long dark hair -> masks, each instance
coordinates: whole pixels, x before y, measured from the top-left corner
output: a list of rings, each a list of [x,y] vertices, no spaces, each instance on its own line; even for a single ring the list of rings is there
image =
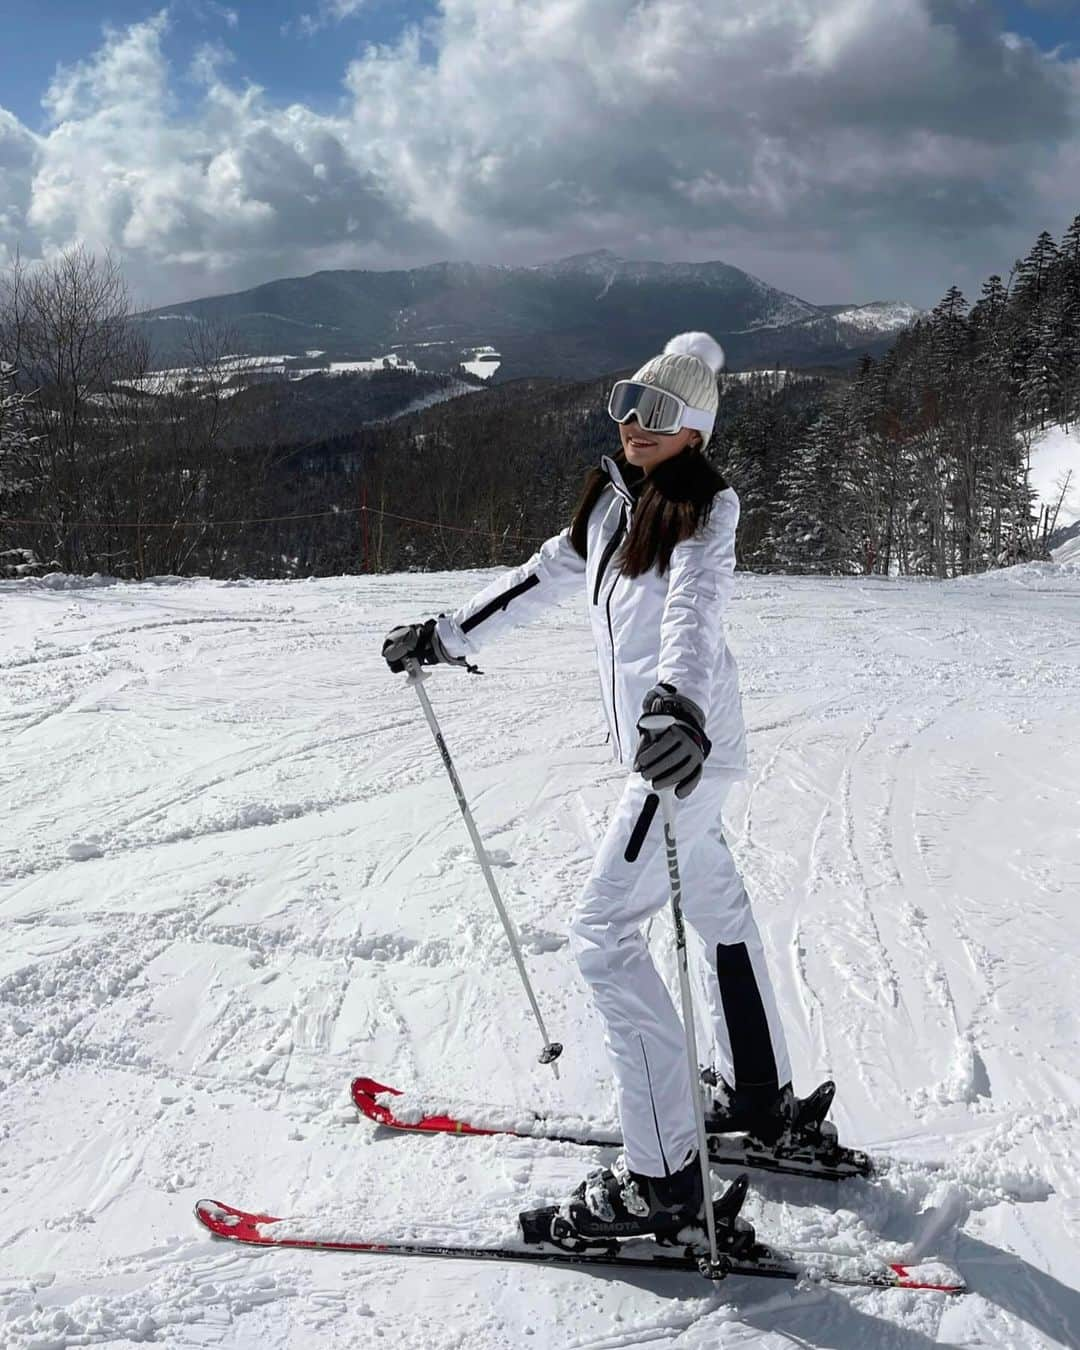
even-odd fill
[[[709,464],[698,442],[658,465],[648,475],[627,461],[622,446],[611,456],[627,484],[637,495],[631,528],[615,559],[623,576],[637,577],[657,567],[661,575],[667,571],[673,550],[678,543],[691,537],[708,522],[715,494],[728,486],[722,475]],[[582,559],[587,553],[587,526],[593,508],[610,479],[600,466],[588,470],[570,528],[570,540]]]

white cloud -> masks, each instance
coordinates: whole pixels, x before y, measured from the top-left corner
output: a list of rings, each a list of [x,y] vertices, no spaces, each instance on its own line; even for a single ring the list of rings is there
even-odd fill
[[[1002,35],[990,7],[950,0],[678,0],[443,0],[438,18],[350,62],[335,112],[275,104],[266,90],[229,83],[229,51],[220,44],[201,48],[190,70],[203,89],[194,111],[180,112],[163,46],[166,14],[109,35],[89,59],[57,72],[45,101],[52,122],[39,137],[0,111],[0,247],[48,250],[78,239],[118,250],[140,289],[154,300],[232,287],[322,266],[399,266],[445,256],[523,262],[602,245],[635,256],[723,258],[814,299],[852,300],[892,291],[925,303],[967,267],[974,281],[1007,263],[1041,228],[1062,229],[1075,211],[1080,67]],[[354,1],[332,0],[340,16]]]
[[[38,250],[37,238],[26,231],[25,223],[31,200],[31,186],[34,166],[38,150],[37,138],[10,113],[0,107],[0,267],[7,265],[20,247],[32,258]]]
[[[315,11],[302,12],[295,24],[305,34],[313,34],[331,25],[355,17],[369,7],[370,0],[322,0]]]
[[[502,246],[547,237],[626,248],[639,237],[734,260],[790,249],[803,262],[811,238],[823,253],[857,259],[864,238],[873,240],[875,267],[890,239],[898,271],[964,233],[988,260],[1000,243],[989,233],[1014,228],[1018,238],[1077,209],[1061,184],[1049,202],[1028,195],[1035,169],[1058,145],[1075,143],[1078,98],[1068,85],[1077,68],[1046,59],[1030,43],[1008,48],[999,38],[989,7],[935,0],[815,0],[750,0],[737,6],[712,0],[659,0],[634,6],[615,0],[551,0],[543,6],[444,0],[436,63],[423,62],[415,36],[363,56],[348,71],[356,121],[365,126],[382,177],[474,252],[496,232]]]
[[[422,222],[415,225],[353,153],[351,122],[315,114],[302,105],[276,108],[256,85],[238,91],[224,81],[227,53],[209,45],[198,51],[190,73],[204,85],[196,117],[181,117],[171,90],[171,73],[161,48],[168,21],[160,16],[110,35],[93,58],[58,72],[46,96],[53,126],[36,143],[31,178],[25,148],[20,161],[28,190],[24,217],[25,235],[46,253],[79,239],[118,251],[141,294],[148,299],[210,287],[252,283],[281,271],[342,261],[342,251],[366,247],[372,256],[398,257],[400,248],[423,250],[435,242]]]

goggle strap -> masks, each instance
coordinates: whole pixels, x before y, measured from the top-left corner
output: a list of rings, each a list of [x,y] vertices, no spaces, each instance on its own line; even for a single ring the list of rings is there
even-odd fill
[[[715,422],[715,414],[710,412],[685,405],[681,420],[681,426],[699,430],[705,433],[711,433]]]

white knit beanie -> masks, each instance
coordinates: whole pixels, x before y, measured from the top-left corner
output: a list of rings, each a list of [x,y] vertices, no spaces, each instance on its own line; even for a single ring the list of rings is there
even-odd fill
[[[666,345],[663,353],[650,359],[632,377],[634,381],[653,385],[682,399],[693,408],[715,415],[719,405],[718,376],[725,363],[725,354],[719,343],[705,332],[686,332],[673,337]],[[708,445],[712,429],[711,424],[707,431],[702,431],[703,445]]]

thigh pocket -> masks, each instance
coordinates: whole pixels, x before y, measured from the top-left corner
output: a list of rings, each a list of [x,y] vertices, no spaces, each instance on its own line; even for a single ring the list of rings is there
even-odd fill
[[[624,854],[624,859],[628,862],[635,862],[639,855],[648,831],[659,804],[659,796],[655,793],[650,793],[645,799],[637,819],[631,831]]]

